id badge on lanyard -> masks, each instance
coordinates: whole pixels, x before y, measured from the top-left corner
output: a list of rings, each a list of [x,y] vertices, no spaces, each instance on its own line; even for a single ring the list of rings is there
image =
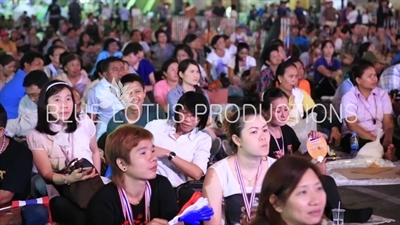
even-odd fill
[[[235,168],[237,175],[237,176],[241,190],[242,196],[244,203],[244,212],[247,217],[246,218],[247,221],[250,221],[252,209],[252,207],[258,207],[255,203],[254,205],[256,192],[256,187],[259,176],[261,173],[262,161],[260,158],[260,163],[258,169],[254,185],[251,195],[249,200],[248,198],[245,185],[244,184],[243,179],[237,157],[236,155],[235,160]]]
[[[133,212],[128,198],[124,189],[119,187],[118,188],[119,197],[120,199],[123,213],[125,222],[124,224],[126,223],[130,225],[134,225],[134,223]],[[150,201],[152,192],[151,191],[151,187],[148,181],[146,181],[145,188],[145,197],[144,195],[145,201],[145,222],[148,223],[150,222]]]

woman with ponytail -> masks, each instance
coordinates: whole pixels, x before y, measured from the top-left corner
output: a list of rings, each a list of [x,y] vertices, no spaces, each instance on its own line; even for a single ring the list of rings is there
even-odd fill
[[[203,91],[203,89],[199,86],[200,78],[200,69],[198,64],[195,60],[191,59],[187,59],[180,62],[178,67],[179,85],[175,88],[168,92],[167,97],[167,101],[169,114],[169,118],[172,118],[174,115],[174,108],[178,101],[181,96],[186,92],[193,91],[204,94],[209,101],[207,93]]]
[[[260,113],[252,107],[248,107],[229,114],[223,124],[225,132],[228,138],[230,146],[234,154],[217,162],[210,167],[207,172],[202,190],[203,196],[209,200],[209,206],[213,208],[214,214],[210,221],[204,223],[204,225],[227,224],[231,225],[236,224],[247,224],[258,206],[258,200],[262,182],[266,173],[270,167],[276,160],[272,158],[268,157],[270,146],[270,135],[267,123]],[[225,203],[223,208],[221,202]]]

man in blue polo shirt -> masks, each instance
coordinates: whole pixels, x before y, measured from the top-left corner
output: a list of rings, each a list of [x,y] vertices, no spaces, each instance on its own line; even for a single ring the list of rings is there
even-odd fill
[[[0,104],[2,104],[6,111],[8,119],[14,119],[18,117],[18,109],[19,103],[25,94],[25,89],[23,86],[23,82],[26,75],[30,72],[36,70],[44,70],[44,58],[42,54],[37,52],[28,52],[21,58],[20,63],[20,68],[16,72],[14,76],[3,88],[0,92]]]

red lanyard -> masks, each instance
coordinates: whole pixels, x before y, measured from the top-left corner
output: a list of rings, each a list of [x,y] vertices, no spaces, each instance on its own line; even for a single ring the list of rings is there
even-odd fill
[[[125,221],[128,221],[130,225],[134,225],[134,221],[132,209],[127,196],[126,193],[123,188],[118,187],[119,198],[120,198],[122,208]],[[150,205],[151,193],[151,189],[150,185],[148,181],[146,181],[145,190],[145,218],[147,223],[150,222]]]
[[[250,200],[248,199],[246,189],[244,184],[240,168],[238,161],[237,156],[235,156],[235,167],[239,183],[241,189],[242,197],[244,202],[247,215],[247,220],[249,221],[251,217],[251,208],[253,204],[255,197],[255,192],[258,179],[261,172],[262,162],[261,158],[260,161],[260,163],[258,169],[255,182],[253,188],[251,195]]]

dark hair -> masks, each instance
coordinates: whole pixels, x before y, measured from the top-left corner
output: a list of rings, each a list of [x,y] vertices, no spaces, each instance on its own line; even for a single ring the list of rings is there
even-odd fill
[[[283,61],[285,62],[280,63],[276,70],[276,74],[275,75],[276,77],[281,76],[283,76],[285,73],[287,68],[292,67],[292,66],[296,68],[297,68],[293,62],[287,61]]]
[[[241,138],[241,133],[244,127],[245,123],[245,119],[250,116],[260,115],[260,110],[259,112],[257,108],[245,106],[244,108],[240,109],[239,109],[235,112],[228,112],[224,121],[223,122],[223,129],[225,134],[226,134],[229,144],[232,149],[233,153],[237,153],[238,148],[234,142],[233,143],[232,136],[235,135]]]
[[[178,76],[180,71],[182,73],[183,73],[187,70],[190,65],[195,65],[198,69],[200,74],[200,69],[199,65],[195,60],[191,59],[187,59],[180,62],[178,68]],[[195,92],[199,93],[204,94],[203,90],[197,85],[195,85]],[[182,84],[182,79],[179,75],[179,80],[180,84]]]
[[[285,73],[287,68],[292,67],[292,66],[296,68],[297,69],[296,65],[291,61],[287,60],[279,64],[277,68],[275,73],[275,77],[274,81],[269,84],[269,88],[275,87],[275,84],[280,81],[279,80],[278,77],[280,76],[284,76]]]
[[[0,65],[4,67],[5,66],[13,62],[15,62],[15,58],[14,60],[13,56],[6,54],[5,55],[1,55],[0,60]]]
[[[286,61],[294,64],[297,63],[301,63],[304,67],[302,60],[301,62],[300,58],[296,57],[292,57],[287,60]]]
[[[62,64],[62,63],[66,56],[67,56],[72,53],[69,53],[71,52],[66,51],[64,52],[59,56],[59,60],[61,64]]]
[[[130,37],[131,37],[137,32],[139,32],[140,35],[142,33],[137,29],[133,29],[130,33]]]
[[[239,54],[242,49],[247,49],[249,51],[250,49],[248,44],[243,42],[242,42],[237,45],[237,51],[235,56],[235,60],[234,73],[235,75],[239,73],[239,62],[240,58]]]
[[[115,62],[122,62],[122,60],[120,58],[116,57],[109,57],[105,59],[103,63],[103,72],[107,72],[109,70],[110,64],[114,63]]]
[[[64,46],[64,42],[60,39],[55,39],[54,41],[53,39],[52,45],[56,45],[57,42],[59,42],[63,44]]]
[[[107,38],[109,39],[106,39],[103,45],[103,49],[104,51],[108,51],[109,46],[113,43],[117,43],[119,45],[118,41],[116,39],[112,38]]]
[[[360,59],[363,57],[364,53],[368,52],[369,47],[373,44],[370,42],[364,42],[366,43],[362,43],[358,48],[357,55],[356,53],[355,59],[359,60]]]
[[[262,57],[261,57],[263,61],[263,64],[267,65],[266,62],[266,61],[270,61],[270,56],[273,51],[275,51],[279,52],[278,45],[273,45],[266,47],[262,54]]]
[[[185,44],[189,44],[196,40],[198,37],[196,34],[187,34],[183,40],[182,43]]]
[[[170,65],[174,63],[178,63],[178,62],[175,58],[172,58],[168,59],[163,63],[162,68],[162,72],[167,72],[168,69]]]
[[[26,64],[30,64],[36,59],[41,59],[44,63],[44,58],[42,54],[38,52],[26,52],[22,57],[20,61],[20,66],[22,70],[25,69],[25,62]]]
[[[73,100],[73,105],[75,105],[75,100],[73,92],[73,88],[72,88],[66,83],[62,81],[58,80],[52,80],[42,87],[39,97],[38,102],[38,121],[36,126],[36,130],[42,133],[50,135],[55,135],[58,133],[51,130],[49,121],[48,120],[49,117],[53,119],[51,115],[48,114],[47,107],[49,98],[54,95],[66,88],[70,91],[72,100]],[[75,107],[73,107],[71,116],[67,120],[71,122],[66,123],[66,127],[65,132],[70,133],[75,132],[78,126],[76,115],[75,117],[76,112]],[[53,84],[58,82],[63,82],[53,86],[49,88],[48,87]]]
[[[167,37],[168,40],[168,35],[167,34],[164,30],[160,29],[158,29],[155,33],[155,37],[158,42],[159,36],[161,34],[165,34]]]
[[[296,156],[287,155],[275,162],[268,170],[264,178],[259,199],[259,205],[255,217],[250,224],[253,225],[262,225],[266,224],[272,225],[285,224],[280,214],[275,209],[273,205],[276,203],[270,203],[270,197],[274,195],[281,204],[285,204],[292,193],[295,189],[306,172],[311,169],[315,173],[319,180],[321,180],[321,176],[319,170],[314,164],[307,160]]]
[[[128,74],[127,74],[123,76],[120,80],[121,84],[124,85],[128,83],[139,82],[143,89],[145,89],[145,85],[143,80],[139,75],[132,73]]]
[[[371,68],[371,67],[374,68],[374,65],[370,62],[365,60],[361,60],[356,64],[358,65],[353,66],[350,72],[350,80],[353,84],[353,85],[357,86],[356,78],[361,78],[364,73],[366,69]]]
[[[67,36],[70,32],[75,31],[75,29],[71,27],[69,28],[68,28],[65,34],[67,34]]]
[[[50,46],[45,57],[46,65],[51,63],[51,61],[50,56],[54,56],[55,51],[58,49],[62,49],[66,50],[65,49],[64,47],[52,45],[51,48]]]
[[[225,38],[221,35],[217,35],[213,37],[211,41],[211,46],[214,50],[215,49],[215,45],[222,37],[225,41]]]
[[[335,47],[334,43],[330,40],[324,40],[321,44],[321,51],[323,51],[323,49],[324,49],[326,45],[330,43],[333,47],[334,48]],[[332,56],[333,58],[333,55]]]
[[[284,97],[289,98],[289,96],[283,91],[280,88],[274,87],[267,89],[262,95],[261,103],[261,107],[263,111],[267,111],[270,110],[271,104],[276,99]]]
[[[78,60],[79,61],[81,65],[81,70],[83,64],[82,60],[80,56],[74,53],[70,53],[66,55],[61,59],[60,57],[60,61],[63,69],[66,74],[68,72],[65,69],[66,65],[70,62],[76,60]]]
[[[101,59],[103,60],[98,61],[96,65],[94,74],[93,75],[94,79],[99,79],[100,77],[100,73],[101,75],[104,71],[104,64],[106,59]]]
[[[126,46],[125,47],[122,53],[123,53],[124,56],[127,56],[132,53],[135,55],[136,55],[140,52],[144,51],[142,45],[138,43],[134,42],[130,43]]]
[[[208,100],[205,96],[204,94],[191,91],[187,92],[185,92],[179,99],[174,109],[175,110],[174,119],[176,121],[180,121],[179,117],[180,113],[179,112],[183,109],[187,110],[189,112],[193,115],[199,117],[200,120],[197,126],[198,130],[203,130],[207,125],[208,120],[210,113],[210,106]]]
[[[277,45],[281,47],[284,47],[284,42],[283,41],[279,39],[276,39],[272,41],[270,45]]]
[[[358,23],[352,23],[352,25],[351,23],[349,27],[350,29],[349,30],[351,35],[353,32],[352,30],[358,25],[361,25]]]
[[[0,104],[0,128],[6,128],[7,122],[7,114],[5,109],[1,103]]]
[[[27,88],[28,87],[35,85],[40,89],[50,80],[47,76],[45,72],[41,70],[35,70],[33,71],[32,71],[26,75],[23,81],[23,87]]]
[[[193,53],[190,47],[186,44],[179,44],[175,47],[173,55],[176,59],[177,58],[177,54],[179,50],[185,51],[188,55],[190,59],[193,59]]]

